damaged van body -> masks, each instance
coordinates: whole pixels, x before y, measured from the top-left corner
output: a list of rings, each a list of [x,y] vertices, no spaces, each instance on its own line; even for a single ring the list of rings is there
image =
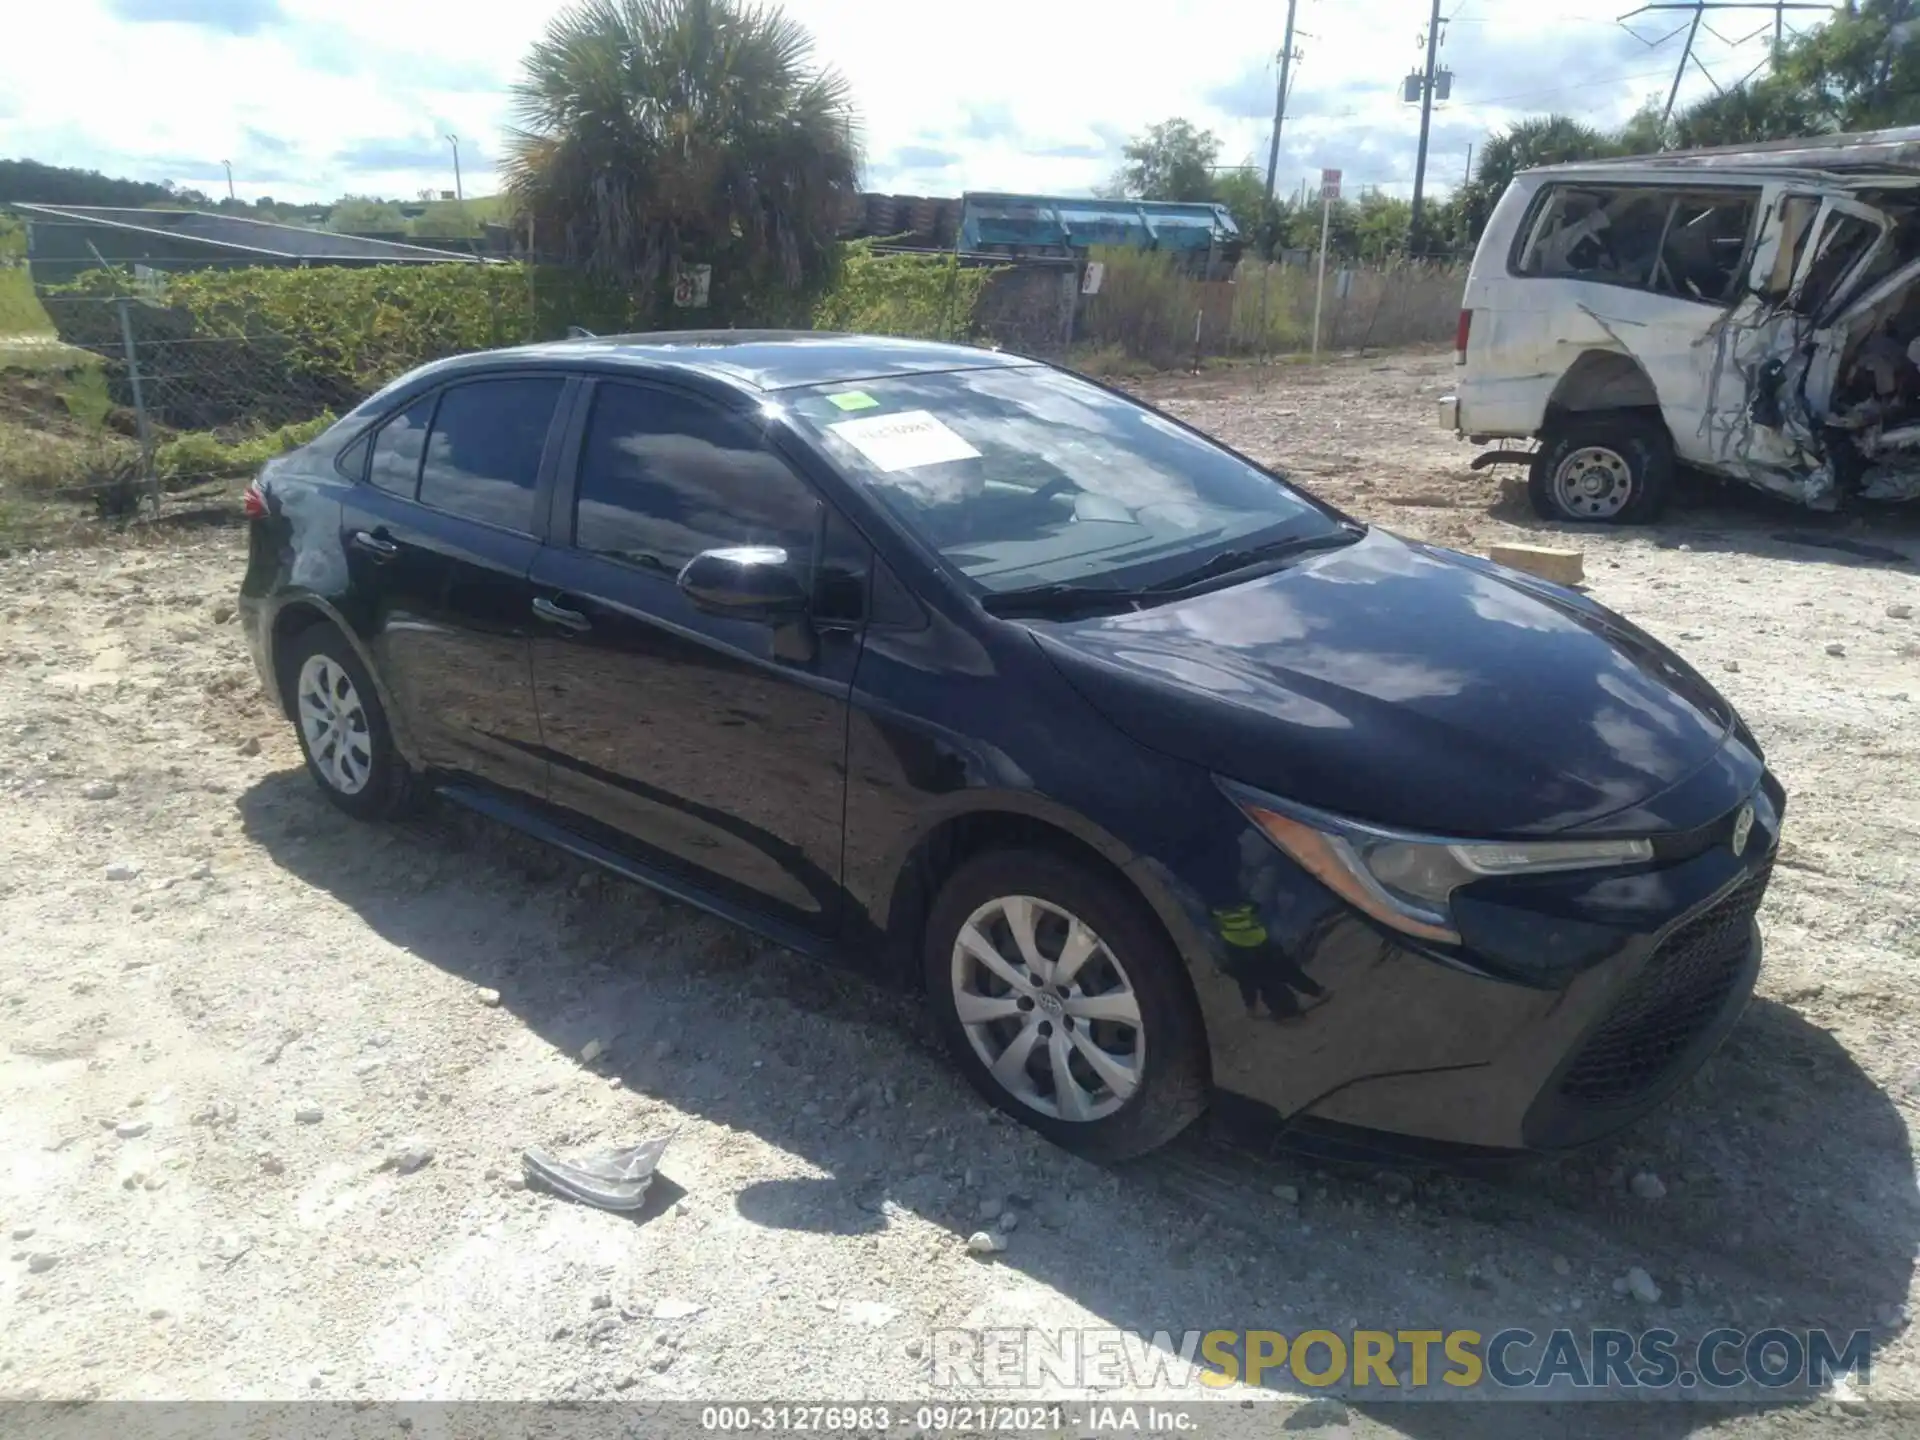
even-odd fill
[[[1517,175],[1494,210],[1470,268],[1456,340],[1457,393],[1441,400],[1440,423],[1478,443],[1523,438],[1539,442],[1533,450],[1495,449],[1472,463],[1525,462],[1533,506],[1550,519],[1635,523],[1657,516],[1676,463],[1747,483],[1815,509],[1831,510],[1851,499],[1920,500],[1920,127],[1760,145],[1544,167]]]

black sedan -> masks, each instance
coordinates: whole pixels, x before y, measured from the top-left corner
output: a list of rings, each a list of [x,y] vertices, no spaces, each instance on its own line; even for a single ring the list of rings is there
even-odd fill
[[[1785,798],[1732,707],[1672,652],[1582,594],[1362,525],[1180,422],[1061,369],[979,349],[861,337],[733,332],[587,339],[456,358],[414,371],[263,472],[247,494],[252,548],[240,604],[261,678],[296,726],[314,780],[340,810],[373,821],[432,791],[804,952],[842,957],[924,990],[960,1068],[991,1101],[1074,1150],[1114,1158],[1159,1146],[1224,1093],[1300,1122],[1448,1145],[1513,1149],[1569,1146],[1627,1124],[1687,1078],[1740,1015],[1760,962],[1757,924]]]

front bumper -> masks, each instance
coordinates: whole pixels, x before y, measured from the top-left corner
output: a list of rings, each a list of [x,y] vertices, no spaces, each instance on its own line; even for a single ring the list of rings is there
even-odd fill
[[[1455,918],[1467,940],[1464,952],[1428,949],[1348,908],[1250,828],[1229,851],[1194,846],[1178,878],[1160,868],[1188,921],[1174,936],[1187,955],[1207,1030],[1215,1090],[1282,1121],[1373,1135],[1382,1148],[1431,1146],[1508,1152],[1577,1146],[1619,1129],[1658,1105],[1693,1074],[1739,1019],[1755,983],[1761,953],[1755,920],[1770,874],[1786,797],[1756,759],[1719,777],[1698,825],[1669,833],[1653,866],[1621,873],[1586,872],[1483,883],[1456,899]],[[1737,847],[1730,842],[1747,801],[1754,814]]]
[[[1587,1143],[1619,1130],[1657,1107],[1697,1071],[1736,1024],[1750,999],[1761,962],[1762,942],[1754,918],[1765,874],[1747,882],[1638,960],[1599,968],[1563,992],[1563,1002],[1487,1063],[1446,1072],[1372,1078],[1355,1082],[1313,1104],[1304,1114],[1311,1119],[1453,1145],[1500,1149],[1562,1149]],[[1696,958],[1683,933],[1701,924],[1727,930],[1725,945]]]

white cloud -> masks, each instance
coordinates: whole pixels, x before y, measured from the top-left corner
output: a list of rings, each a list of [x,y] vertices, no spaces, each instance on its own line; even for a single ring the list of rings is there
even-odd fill
[[[349,191],[404,195],[453,185],[445,133],[459,133],[468,191],[489,191],[511,109],[506,89],[558,0],[224,0],[73,0],[18,8],[0,59],[0,153],[218,190],[229,158],[241,195],[324,200]],[[1125,136],[1180,114],[1220,135],[1225,163],[1265,163],[1282,8],[1271,0],[1231,0],[1096,10],[1046,5],[949,16],[852,0],[789,0],[787,9],[814,32],[820,55],[846,72],[863,114],[872,189],[949,195],[968,189],[1084,191],[1112,174]],[[1436,112],[1429,183],[1447,189],[1488,131],[1524,114],[1556,110],[1611,124],[1666,87],[1681,48],[1678,37],[1650,49],[1624,32],[1598,0],[1446,0],[1453,15],[1440,58],[1454,70],[1454,99]],[[1400,79],[1420,62],[1418,4],[1387,20],[1380,5],[1301,0],[1295,80],[1279,176],[1289,189],[1322,163],[1340,166],[1350,183],[1407,192],[1414,163],[1417,110],[1399,101]],[[1699,51],[1723,84],[1765,59],[1765,34],[1735,46],[1703,32]],[[1706,92],[1708,81],[1692,72],[1682,84],[1682,100]],[[1651,40],[1666,31],[1645,16],[1639,30]]]

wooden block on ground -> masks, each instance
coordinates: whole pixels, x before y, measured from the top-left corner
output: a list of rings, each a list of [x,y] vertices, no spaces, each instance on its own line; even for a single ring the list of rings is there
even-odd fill
[[[1489,547],[1488,558],[1493,562],[1532,574],[1555,583],[1572,586],[1581,582],[1584,575],[1583,552],[1521,544],[1502,544]]]

